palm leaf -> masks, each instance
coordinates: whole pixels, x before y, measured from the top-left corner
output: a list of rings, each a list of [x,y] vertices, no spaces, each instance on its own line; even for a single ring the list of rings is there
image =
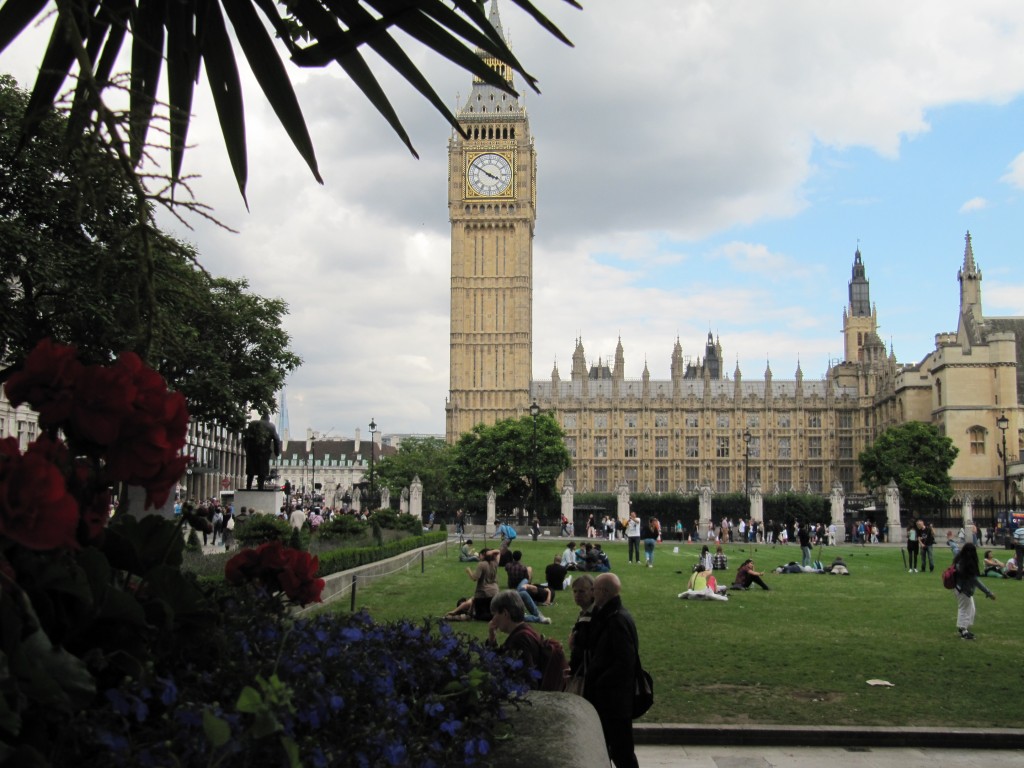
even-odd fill
[[[206,11],[201,16],[203,23],[199,29],[200,51],[205,67],[232,169],[242,197],[248,207],[245,190],[247,182],[247,160],[243,102],[240,83],[232,45],[227,33],[220,7],[215,0],[204,0],[200,7]]]
[[[142,157],[156,99],[157,90],[163,63],[164,29],[165,0],[149,0],[140,3],[134,22],[131,62],[130,118],[129,123],[130,153],[133,164],[137,165]]]
[[[272,41],[248,0],[225,0],[225,6],[237,37],[255,77],[293,143],[313,173],[318,182],[323,183],[317,165],[315,153],[301,109],[284,66]]]

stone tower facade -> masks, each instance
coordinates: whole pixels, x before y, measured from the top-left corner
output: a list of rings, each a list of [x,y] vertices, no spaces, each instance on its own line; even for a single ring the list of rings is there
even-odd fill
[[[492,424],[501,419],[519,416],[528,411],[532,363],[532,256],[536,209],[536,156],[525,108],[517,98],[475,78],[469,97],[456,114],[466,137],[454,132],[449,142],[449,211],[451,227],[450,387],[446,408],[446,437],[450,443],[479,423]],[[478,51],[486,63],[512,84],[512,71],[504,64]],[[491,1],[490,22],[501,33],[497,3]]]

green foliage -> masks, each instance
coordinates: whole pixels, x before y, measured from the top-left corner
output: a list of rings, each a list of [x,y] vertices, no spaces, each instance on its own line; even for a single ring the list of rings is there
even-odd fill
[[[776,523],[791,525],[795,520],[804,523],[829,523],[831,519],[831,504],[829,499],[817,495],[786,492],[782,494],[765,496],[763,508],[765,521],[771,520]]]
[[[461,436],[455,447],[453,483],[458,492],[467,497],[484,497],[493,488],[497,497],[498,506],[506,513],[515,508],[527,508],[531,499],[531,478],[535,477],[538,505],[556,497],[555,481],[571,464],[571,458],[564,442],[564,433],[557,421],[547,412],[534,419],[529,414],[517,419],[506,419],[489,426],[480,424]]]
[[[455,494],[452,489],[451,476],[455,448],[440,438],[429,437],[424,438],[407,438],[402,440],[396,454],[382,458],[375,466],[375,483],[377,487],[385,486],[389,488],[394,499],[404,488],[408,488],[416,477],[423,483],[424,508],[448,513],[453,510]]]
[[[132,39],[130,107],[123,128],[129,139],[125,160],[137,168],[146,154],[146,139],[164,70],[168,89],[170,166],[174,181],[179,179],[192,109],[194,85],[201,80],[208,80],[236,181],[244,198],[247,175],[245,115],[234,39],[244,53],[257,82],[291,140],[317,179],[321,181],[309,133],[278,47],[283,46],[295,66],[324,67],[336,62],[411,149],[412,145],[390,103],[359,48],[369,44],[379,60],[402,75],[458,130],[459,124],[396,39],[413,39],[498,89],[515,93],[504,77],[475,53],[477,48],[507,64],[535,89],[535,80],[523,68],[500,35],[490,25],[481,3],[459,0],[454,9],[441,0],[426,0],[396,12],[380,9],[381,21],[357,0],[342,0],[329,4],[239,2],[225,4],[159,3],[154,0],[131,0],[94,14],[82,0],[57,4],[56,21],[62,29],[50,37],[34,88],[27,130],[50,107],[72,69],[78,70],[76,53],[91,57],[95,69],[78,74],[73,108],[78,117],[65,141],[73,147],[91,119],[101,124],[108,113],[102,103],[113,66],[127,37]],[[17,4],[11,0],[3,6],[4,35],[0,38],[0,51],[51,8],[46,3]],[[527,0],[517,0],[538,23],[567,44],[565,36]],[[226,11],[234,36],[230,35],[222,12]]]
[[[213,277],[196,266],[196,250],[137,218],[142,202],[137,191],[124,179],[116,158],[93,137],[87,137],[69,154],[61,146],[69,121],[55,112],[48,113],[35,139],[19,151],[19,126],[29,100],[9,76],[0,76],[0,236],[4,257],[0,262],[0,305],[5,309],[0,329],[0,361],[18,361],[45,336],[77,347],[83,362],[106,363],[126,348],[137,353],[187,398],[191,418],[241,429],[249,418],[249,409],[272,411],[284,378],[302,362],[289,350],[289,336],[281,327],[288,305],[250,293],[246,281]]]
[[[244,519],[238,519],[233,533],[239,544],[243,546],[254,546],[268,541],[279,540],[286,542],[290,539],[292,530],[287,521],[279,519],[273,514],[253,514]]]
[[[371,523],[377,524],[380,528],[408,532],[415,534],[419,534],[422,529],[422,523],[420,519],[412,515],[399,513],[392,510],[378,510],[371,515],[369,519]]]
[[[934,425],[913,421],[887,429],[859,457],[862,474],[861,480],[865,485],[878,491],[882,490],[894,479],[903,499],[912,510],[920,511],[945,504],[952,496],[953,489],[949,472],[959,452],[949,437],[942,435]]]
[[[331,520],[321,525],[318,530],[318,536],[324,540],[351,538],[363,535],[368,527],[368,522],[360,519],[353,515],[333,515]]]

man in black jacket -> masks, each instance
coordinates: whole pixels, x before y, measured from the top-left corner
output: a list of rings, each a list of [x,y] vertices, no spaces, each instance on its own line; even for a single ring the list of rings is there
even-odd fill
[[[632,710],[638,653],[638,635],[633,618],[621,604],[621,581],[614,573],[603,573],[595,579],[593,588],[594,608],[587,639],[587,662],[584,695],[594,706],[599,715],[609,755],[617,768],[639,768],[634,748],[632,721]]]

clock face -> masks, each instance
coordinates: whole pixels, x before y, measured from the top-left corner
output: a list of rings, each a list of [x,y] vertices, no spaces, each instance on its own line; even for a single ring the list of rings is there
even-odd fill
[[[507,158],[501,154],[493,153],[483,153],[472,159],[467,172],[467,178],[470,188],[478,194],[484,196],[496,196],[505,193],[508,189],[512,180],[512,168]]]

